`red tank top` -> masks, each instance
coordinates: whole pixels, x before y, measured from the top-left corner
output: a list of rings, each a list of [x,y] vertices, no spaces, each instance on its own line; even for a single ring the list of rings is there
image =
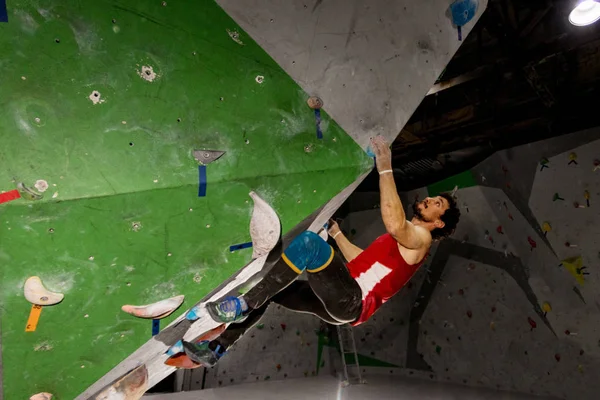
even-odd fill
[[[386,233],[378,238],[358,256],[346,265],[351,275],[358,283],[362,291],[362,311],[360,317],[352,325],[358,325],[366,321],[384,303],[401,289],[405,285],[424,262],[426,257],[416,265],[408,265],[400,253],[397,242],[390,234]]]

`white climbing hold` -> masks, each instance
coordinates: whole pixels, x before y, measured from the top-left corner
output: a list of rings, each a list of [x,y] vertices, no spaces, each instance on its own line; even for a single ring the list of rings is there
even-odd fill
[[[254,202],[254,207],[250,224],[250,234],[252,239],[253,249],[252,259],[259,258],[268,254],[277,244],[280,239],[281,233],[281,224],[279,218],[276,213],[268,203],[261,198],[254,192],[250,192],[250,196]]]
[[[53,395],[51,393],[45,392],[40,392],[42,393],[38,393],[30,397],[30,400],[51,400],[53,399]]]
[[[127,313],[141,318],[158,319],[166,317],[175,311],[184,301],[184,294],[150,304],[140,306],[128,305],[122,306],[122,310]]]
[[[47,181],[43,180],[37,180],[34,185],[35,187],[38,191],[43,193],[44,192],[48,189],[49,185],[48,185]]]
[[[256,76],[255,80],[258,84],[262,84],[264,81],[264,76],[259,75],[257,76]]]
[[[95,90],[87,97],[92,101],[94,105],[105,102],[104,101],[104,99],[101,99],[101,93]]]
[[[151,66],[142,66],[140,71],[138,71],[138,75],[148,82],[153,82],[156,78],[158,75],[153,71],[153,67]]]
[[[37,305],[47,306],[52,305],[59,303],[64,299],[64,294],[52,292],[45,288],[40,278],[36,276],[32,276],[26,280],[24,287],[24,295],[27,300],[31,303]]]
[[[58,196],[58,192],[55,192],[52,196],[52,198],[57,198]]]

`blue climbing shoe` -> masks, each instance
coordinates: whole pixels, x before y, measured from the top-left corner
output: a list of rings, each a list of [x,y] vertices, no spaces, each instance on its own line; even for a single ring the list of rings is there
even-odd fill
[[[243,299],[231,296],[226,298],[220,302],[212,302],[206,303],[206,308],[210,316],[217,322],[227,323],[243,321],[247,316],[243,314],[248,310],[248,308]]]
[[[210,367],[216,364],[219,359],[226,353],[221,345],[217,344],[215,348],[211,350],[210,342],[206,340],[195,343],[183,341],[183,347],[187,356],[194,362],[200,364],[205,367]]]

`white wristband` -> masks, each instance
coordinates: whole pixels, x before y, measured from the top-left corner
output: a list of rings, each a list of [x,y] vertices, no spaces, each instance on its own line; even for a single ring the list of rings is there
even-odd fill
[[[335,235],[332,236],[332,239],[335,239],[341,232],[342,231],[338,231]]]
[[[380,175],[382,175],[388,173],[393,173],[393,170],[389,169],[389,170],[380,171],[379,174]]]

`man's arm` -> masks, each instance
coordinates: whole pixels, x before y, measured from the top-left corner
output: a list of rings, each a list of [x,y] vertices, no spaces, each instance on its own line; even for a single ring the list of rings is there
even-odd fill
[[[337,223],[333,221],[330,221],[330,226],[328,232],[331,237],[335,240],[337,245],[346,259],[348,263],[358,256],[363,250],[349,241],[341,231]]]
[[[378,171],[380,175],[379,183],[380,187],[380,204],[383,221],[387,231],[395,240],[403,246],[409,249],[419,249],[428,245],[429,240],[426,230],[414,226],[413,224],[406,220],[406,216],[397,191],[392,172],[391,157],[391,153],[388,145],[382,137],[378,136],[372,140],[372,142],[376,156],[376,162]]]

